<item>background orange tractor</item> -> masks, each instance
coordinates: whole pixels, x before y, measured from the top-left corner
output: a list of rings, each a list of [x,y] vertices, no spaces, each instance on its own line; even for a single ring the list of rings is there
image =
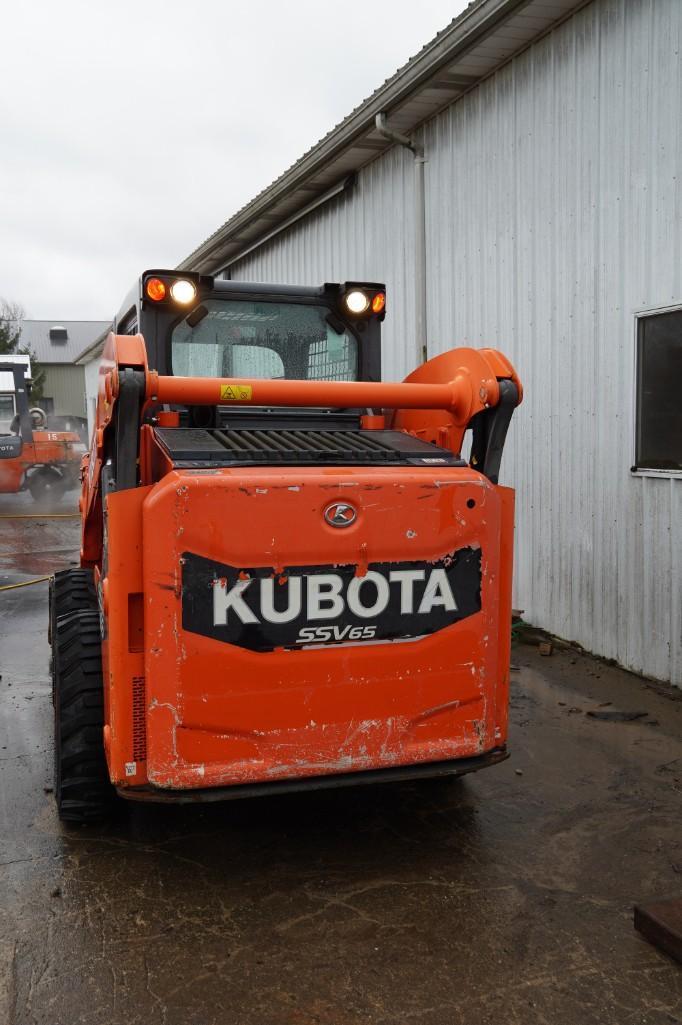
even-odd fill
[[[8,433],[0,433],[0,494],[13,493],[28,489],[35,500],[58,499],[67,491],[78,486],[83,447],[78,433],[47,430],[47,416],[40,407],[29,409],[25,364],[16,362],[3,362],[0,356],[0,374],[12,377],[13,391],[5,393],[12,398],[15,412]]]
[[[191,801],[468,772],[506,757],[514,492],[497,484],[504,439],[522,388],[510,363],[495,350],[456,349],[429,360],[400,384],[381,383],[380,331],[386,300],[384,285],[354,282],[302,289],[228,281],[165,271],[147,271],[126,301],[103,351],[96,425],[83,476],[81,568],[57,574],[52,584],[50,621],[55,709],[56,798],[62,818],[81,822],[105,814],[115,793],[136,800]],[[466,430],[472,430],[471,457],[460,457]]]

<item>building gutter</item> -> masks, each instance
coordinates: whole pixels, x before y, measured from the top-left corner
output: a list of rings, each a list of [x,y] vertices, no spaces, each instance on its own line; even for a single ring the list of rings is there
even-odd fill
[[[349,146],[366,135],[371,128],[377,113],[395,108],[425,85],[439,71],[484,38],[514,13],[528,5],[531,0],[484,0],[467,10],[379,89],[287,171],[224,224],[178,265],[178,269],[197,270],[206,273],[214,273],[239,259],[241,250],[225,258],[224,247],[232,241],[236,241],[247,226],[260,217],[268,215],[280,198],[311,179]],[[249,238],[247,245],[252,248],[258,237]]]
[[[375,127],[382,136],[392,143],[409,149],[413,153],[415,174],[414,187],[414,222],[415,232],[414,241],[415,293],[415,327],[416,367],[428,360],[426,252],[425,168],[426,159],[423,146],[416,143],[407,136],[388,128],[386,112],[378,112],[375,118]]]
[[[321,206],[340,195],[351,191],[356,182],[356,175],[349,175],[324,193],[289,217],[284,220],[269,232],[259,237],[256,242],[244,249],[240,249],[239,253],[227,263],[223,269],[223,274],[229,278],[231,271],[231,267],[255,251]]]

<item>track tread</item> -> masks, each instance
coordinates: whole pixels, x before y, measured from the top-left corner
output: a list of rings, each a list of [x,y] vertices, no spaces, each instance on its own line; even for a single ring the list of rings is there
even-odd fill
[[[93,822],[107,817],[112,808],[115,792],[110,782],[105,758],[102,735],[104,715],[100,623],[91,580],[79,575],[90,571],[65,571],[71,578],[59,573],[55,578],[51,615],[53,626],[53,683],[55,702],[55,792],[60,818],[65,821],[77,823]],[[87,598],[89,607],[73,608]]]
[[[50,605],[49,642],[52,643],[52,636],[55,616],[61,618],[75,612],[83,610],[97,610],[97,595],[95,587],[93,574],[91,569],[76,568],[59,571],[52,577],[50,584]]]

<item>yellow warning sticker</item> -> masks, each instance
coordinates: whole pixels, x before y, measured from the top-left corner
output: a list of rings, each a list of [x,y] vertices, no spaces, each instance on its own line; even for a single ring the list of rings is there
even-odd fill
[[[251,401],[252,397],[252,385],[220,385],[220,396],[221,400],[230,401]]]

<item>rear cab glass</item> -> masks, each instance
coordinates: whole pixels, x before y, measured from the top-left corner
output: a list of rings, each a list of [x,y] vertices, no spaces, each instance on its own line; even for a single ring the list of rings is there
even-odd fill
[[[329,316],[328,307],[298,303],[206,299],[173,328],[171,338],[171,361],[173,375],[180,376],[341,381],[358,380],[358,342],[351,331]]]

